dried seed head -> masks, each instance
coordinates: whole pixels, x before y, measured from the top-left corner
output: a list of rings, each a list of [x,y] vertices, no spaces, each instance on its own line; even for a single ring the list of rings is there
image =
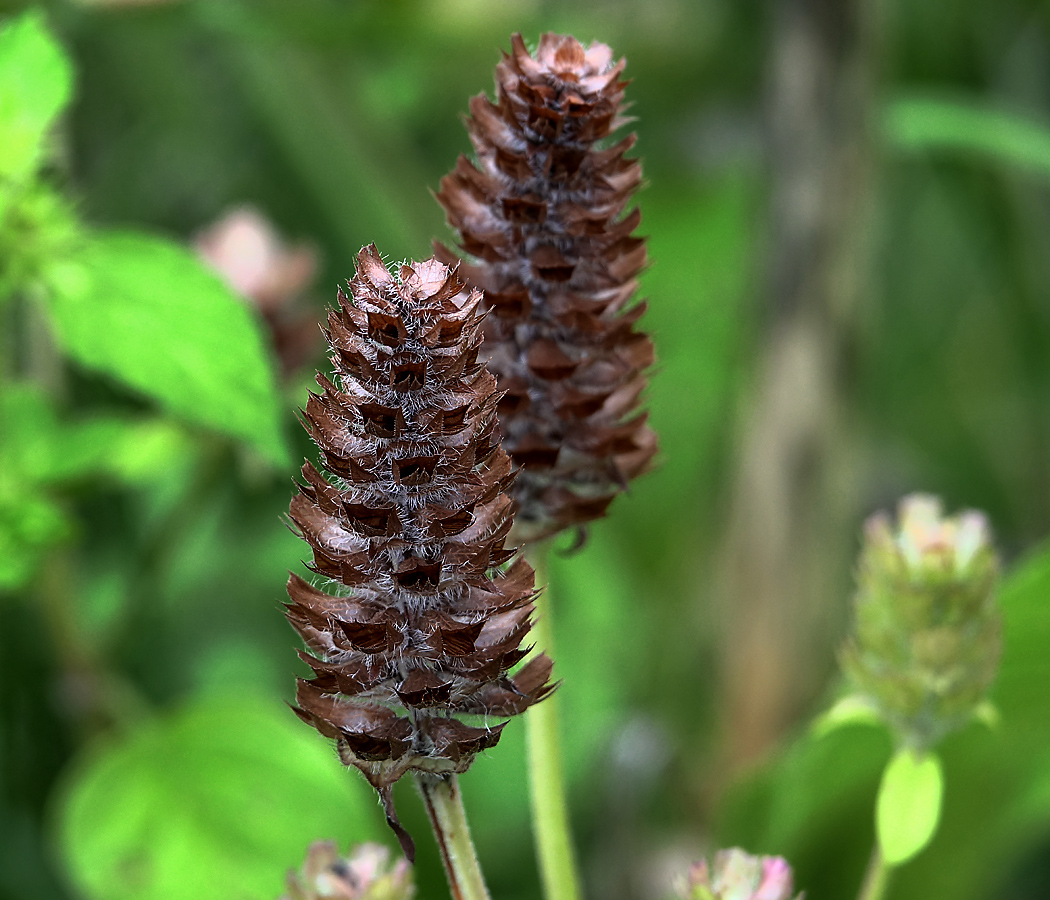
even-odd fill
[[[504,395],[499,404],[504,446],[521,472],[512,491],[519,504],[516,532],[529,541],[601,517],[614,496],[650,465],[657,443],[637,405],[654,352],[649,338],[633,329],[646,304],[630,305],[647,255],[643,240],[632,234],[641,219],[637,209],[625,216],[626,205],[641,182],[640,162],[624,157],[635,141],[632,135],[605,149],[595,147],[623,123],[623,60],[614,62],[610,48],[597,42],[586,49],[572,37],[544,33],[534,56],[528,52],[520,35],[512,37],[512,50],[496,68],[496,103],[480,95],[471,100],[468,126],[477,162],[461,157],[454,171],[443,179],[437,197],[459,237],[459,247],[474,260],[460,269],[468,283],[483,290],[490,310],[483,351]],[[438,244],[438,256],[451,264],[458,257]]]
[[[337,846],[334,841],[319,841],[311,844],[301,872],[290,872],[287,879],[288,893],[280,900],[410,900],[416,894],[411,869],[405,859],[399,859],[391,866],[389,862],[390,851],[382,845],[368,843],[356,846],[347,857],[340,857]]]
[[[985,696],[997,669],[1000,652],[1000,620],[995,601],[998,562],[984,515],[972,511],[944,518],[938,498],[914,494],[901,500],[897,529],[885,513],[874,515],[866,524],[854,610],[855,627],[842,652],[843,666],[861,694],[870,701],[904,744],[923,750],[970,720]]]
[[[518,714],[550,692],[551,661],[540,653],[512,677],[508,672],[528,653],[522,644],[532,624],[534,572],[505,542],[512,525],[511,466],[496,437],[496,381],[477,360],[481,337],[480,291],[466,289],[455,273],[434,259],[402,266],[396,276],[389,271],[373,245],[359,253],[357,271],[337,309],[329,312],[327,333],[336,382],[317,376],[323,392],[311,395],[302,420],[319,448],[324,475],[306,462],[300,492],[291,503],[290,518],[313,552],[312,570],[332,583],[329,593],[292,574],[287,615],[312,654],[301,654],[315,675],[298,683],[298,715],[337,742],[342,761],[361,770],[381,795],[389,818],[411,857],[412,850],[393,810],[391,787],[409,769],[439,775],[465,771],[477,753],[496,744],[503,726],[488,720]],[[477,724],[461,721],[462,713],[483,717]]]
[[[793,900],[793,875],[789,864],[781,857],[753,856],[738,848],[717,851],[710,867],[705,860],[694,864],[677,890],[680,900]]]

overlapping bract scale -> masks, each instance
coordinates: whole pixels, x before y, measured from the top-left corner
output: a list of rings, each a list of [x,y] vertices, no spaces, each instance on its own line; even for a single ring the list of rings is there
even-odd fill
[[[482,352],[503,393],[499,411],[503,443],[520,474],[512,490],[519,503],[517,534],[532,540],[601,517],[618,491],[650,465],[657,442],[637,406],[654,353],[649,337],[634,330],[646,304],[630,304],[647,257],[643,239],[633,234],[641,219],[638,210],[624,212],[641,179],[640,162],[625,157],[635,141],[633,134],[608,147],[598,148],[623,122],[623,61],[614,62],[610,48],[597,42],[586,49],[572,37],[544,34],[534,55],[529,53],[520,35],[512,37],[512,50],[496,68],[496,102],[480,94],[471,101],[467,125],[475,151],[475,162],[461,156],[453,172],[443,179],[437,197],[460,238],[459,247],[472,261],[459,269],[467,283],[483,290],[490,310]],[[438,257],[449,263],[458,262],[456,254],[438,244]]]
[[[305,463],[299,494],[291,501],[290,518],[313,552],[310,568],[329,584],[324,590],[293,574],[288,583],[288,617],[310,652],[301,654],[314,676],[299,681],[297,714],[337,743],[343,763],[359,768],[382,796],[392,826],[406,842],[394,813],[390,788],[407,770],[444,774],[464,771],[478,752],[496,744],[503,726],[489,720],[517,714],[550,693],[551,660],[540,653],[512,676],[509,671],[524,659],[533,610],[534,572],[506,543],[512,524],[512,502],[506,492],[513,479],[510,461],[498,443],[496,380],[478,359],[482,327],[481,292],[466,288],[455,272],[434,259],[389,271],[373,245],[359,253],[357,272],[326,323],[335,377],[317,376],[321,391],[311,395],[301,419],[319,448],[321,468]],[[474,724],[456,717],[475,714]]]

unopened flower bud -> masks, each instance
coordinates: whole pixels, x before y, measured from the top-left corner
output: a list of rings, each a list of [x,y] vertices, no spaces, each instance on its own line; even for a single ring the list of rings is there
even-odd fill
[[[790,865],[782,857],[754,856],[738,848],[717,851],[710,867],[705,860],[691,866],[687,878],[679,885],[678,894],[681,900],[793,900],[793,875]]]
[[[391,866],[389,862],[390,851],[385,846],[369,843],[355,847],[348,857],[340,857],[334,841],[318,841],[311,845],[301,873],[288,873],[288,893],[280,900],[411,900],[415,893],[410,865],[401,857]]]
[[[1000,652],[1000,621],[994,598],[998,565],[985,516],[971,510],[954,517],[943,517],[939,499],[926,495],[912,495],[901,500],[896,530],[886,513],[876,514],[866,524],[855,602],[855,628],[842,653],[843,666],[861,694],[872,703],[903,744],[924,750],[949,732],[968,723],[983,700],[997,668]]]
[[[216,272],[229,287],[256,307],[266,321],[284,373],[288,375],[316,356],[323,338],[316,322],[316,312],[303,303],[303,296],[315,279],[319,266],[317,250],[311,245],[304,243],[292,245],[284,240],[273,225],[262,213],[251,207],[237,207],[196,236],[195,245],[200,258]]]

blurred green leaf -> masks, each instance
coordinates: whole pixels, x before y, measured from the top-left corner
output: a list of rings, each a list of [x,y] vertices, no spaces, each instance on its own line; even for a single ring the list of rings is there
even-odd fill
[[[125,483],[136,484],[170,471],[194,451],[187,436],[173,423],[152,418],[136,420],[121,416],[99,415],[61,422],[48,394],[37,385],[23,382],[7,385],[0,394],[0,430],[6,437],[0,448],[0,464],[26,485],[53,485],[90,475],[107,474]]]
[[[976,708],[973,715],[974,721],[979,723],[992,730],[999,728],[1001,721],[1001,716],[998,709],[991,701],[986,699],[979,704]]]
[[[32,577],[43,560],[47,548],[67,537],[73,528],[63,510],[48,497],[39,495],[24,485],[18,484],[11,474],[0,467],[0,592],[12,591],[25,585]]]
[[[81,425],[81,438],[88,447],[100,443],[106,437],[107,451],[101,469],[126,484],[141,484],[155,479],[162,474],[170,474],[176,466],[185,466],[193,457],[197,449],[185,431],[172,422],[158,419],[149,419],[135,422],[120,421],[120,430],[111,435],[106,432],[113,426],[110,422],[100,420],[87,422]]]
[[[856,724],[869,724],[876,725],[882,723],[877,710],[867,698],[853,694],[841,698],[829,709],[817,717],[811,725],[811,733],[813,737],[818,739],[844,726]]]
[[[128,607],[128,576],[122,569],[110,566],[94,577],[83,571],[78,572],[78,588],[75,601],[70,604],[70,616],[85,644],[96,647],[101,646],[113,636]]]
[[[342,768],[328,744],[299,722],[283,704],[239,693],[236,697],[202,700],[178,713],[146,724],[123,740],[106,745],[79,766],[61,799],[59,826],[62,855],[75,886],[93,900],[272,900],[280,891],[286,870],[299,865],[311,840],[335,838],[341,845],[385,836],[372,791],[360,777]]]
[[[286,465],[289,459],[281,428],[281,402],[275,386],[275,377],[260,326],[248,307],[184,247],[164,239],[135,233],[103,232],[86,242],[71,259],[55,265],[48,274],[49,287],[48,306],[64,348],[83,365],[105,372],[154,398],[174,413],[246,441],[278,465]]]
[[[6,438],[0,446],[0,459],[6,472],[17,472],[21,482],[34,484],[48,480],[54,465],[54,456],[61,452],[59,441],[59,427],[53,407],[45,391],[33,383],[14,383],[6,385],[0,395],[0,429]]]
[[[896,753],[887,766],[883,774],[876,803],[876,831],[883,858],[890,865],[899,865],[921,852],[933,837],[939,821],[943,794],[943,773],[939,758],[933,752],[919,755],[907,748]]]
[[[42,13],[34,10],[4,24],[0,29],[0,184],[5,180],[20,181],[31,175],[41,160],[46,132],[70,100],[73,84],[72,67],[62,48],[48,31]]]
[[[0,591],[17,589],[28,582],[40,563],[47,548],[68,537],[72,529],[68,518],[59,506],[41,489],[42,475],[51,468],[50,461],[57,449],[57,424],[46,395],[34,385],[13,384],[0,391],[0,491]]]
[[[81,226],[72,203],[45,181],[35,181],[10,191],[0,186],[0,303],[20,291],[35,288],[42,272],[57,260],[65,258],[80,239]]]
[[[899,149],[911,151],[946,150],[986,156],[994,161],[1024,168],[1050,178],[1050,127],[1018,115],[982,106],[973,101],[917,97],[905,97],[891,103],[885,113],[883,125],[887,139]]]

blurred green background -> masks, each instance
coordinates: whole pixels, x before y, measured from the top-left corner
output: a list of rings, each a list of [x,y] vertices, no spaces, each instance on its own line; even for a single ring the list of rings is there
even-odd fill
[[[648,185],[639,197],[652,263],[642,279],[658,356],[647,401],[662,447],[660,463],[591,530],[584,550],[551,561],[561,707],[574,825],[591,898],[655,898],[691,858],[729,843],[790,856],[810,900],[854,896],[872,842],[872,799],[889,738],[859,725],[813,741],[804,725],[836,692],[834,649],[846,626],[852,562],[862,516],[918,488],[989,512],[1006,560],[1006,659],[995,697],[1004,719],[996,733],[975,726],[947,741],[945,824],[927,852],[900,872],[892,898],[1034,900],[1050,896],[1050,561],[1039,549],[1050,526],[1050,7],[1033,1],[615,0],[569,3],[546,0],[201,0],[190,2],[0,2],[1,26],[35,7],[38,37],[0,39],[0,267],[0,899],[274,898],[312,839],[391,841],[371,790],[286,709],[301,665],[280,607],[287,570],[300,571],[306,548],[282,525],[299,459],[314,452],[294,416],[322,359],[314,328],[361,245],[374,240],[387,258],[426,257],[432,238],[451,240],[431,192],[469,144],[459,119],[518,30],[531,42],[548,29],[606,42],[624,57]],[[749,445],[777,457],[779,433],[760,428],[777,335],[811,307],[833,352],[812,393],[836,411],[793,483],[812,521],[779,565],[820,572],[821,602],[777,607],[809,636],[797,647],[762,644],[764,606],[735,587],[733,559],[765,559],[758,521],[795,518],[773,493],[748,508]],[[462,781],[477,843],[495,897],[539,896],[527,815],[522,725],[516,721]],[[204,230],[249,204],[285,238],[248,305],[196,262]],[[844,145],[858,147],[859,175],[812,203],[848,196],[849,208],[823,228],[846,238],[811,257],[792,252],[791,179],[833,170]],[[861,85],[849,114],[799,122],[797,142],[776,116],[782,87],[813,68],[818,99],[840,69]],[[402,784],[397,801],[419,845],[420,896],[447,892],[417,798]],[[821,275],[814,298],[779,306],[777,271]],[[792,683],[756,712],[737,713],[750,676]],[[245,240],[265,243],[262,224],[241,212]],[[816,42],[784,50],[799,20]],[[843,271],[856,301],[835,306]]]

